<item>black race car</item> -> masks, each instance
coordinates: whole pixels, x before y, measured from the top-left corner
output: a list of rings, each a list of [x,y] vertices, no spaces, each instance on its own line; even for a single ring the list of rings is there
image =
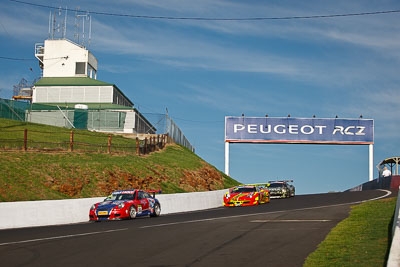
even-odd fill
[[[295,194],[295,187],[287,182],[293,182],[293,180],[283,180],[281,181],[269,181],[269,184],[268,189],[270,192],[270,197],[273,198],[286,198],[293,197]]]

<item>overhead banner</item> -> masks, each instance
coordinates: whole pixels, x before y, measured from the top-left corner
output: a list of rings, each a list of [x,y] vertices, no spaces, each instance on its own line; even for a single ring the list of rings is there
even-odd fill
[[[371,119],[345,119],[333,118],[329,119],[315,118],[293,118],[289,117],[281,118],[259,117],[225,117],[225,142],[260,143],[302,143],[309,144],[313,143],[322,144],[374,144],[374,121]]]

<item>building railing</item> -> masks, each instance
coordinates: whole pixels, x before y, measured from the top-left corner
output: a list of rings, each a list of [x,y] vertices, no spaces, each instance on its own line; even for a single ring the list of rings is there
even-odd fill
[[[44,44],[42,43],[36,43],[35,46],[35,55],[43,55],[44,53]]]

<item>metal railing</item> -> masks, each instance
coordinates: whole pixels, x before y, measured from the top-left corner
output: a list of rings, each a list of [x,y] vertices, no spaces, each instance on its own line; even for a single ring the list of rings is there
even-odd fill
[[[44,53],[44,43],[36,43],[35,46],[35,55],[43,55]]]

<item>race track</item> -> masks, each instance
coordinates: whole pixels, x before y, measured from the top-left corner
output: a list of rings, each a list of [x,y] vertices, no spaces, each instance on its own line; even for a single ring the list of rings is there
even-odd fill
[[[0,230],[0,266],[164,266],[244,266],[248,264],[252,266],[302,266],[305,259],[317,246],[337,223],[347,217],[351,206],[361,201],[387,196],[391,192],[380,190],[371,191],[302,195],[287,199],[272,199],[271,203],[253,207],[221,208],[203,211],[161,216],[157,218],[138,218],[134,220],[91,223],[6,230]]]

